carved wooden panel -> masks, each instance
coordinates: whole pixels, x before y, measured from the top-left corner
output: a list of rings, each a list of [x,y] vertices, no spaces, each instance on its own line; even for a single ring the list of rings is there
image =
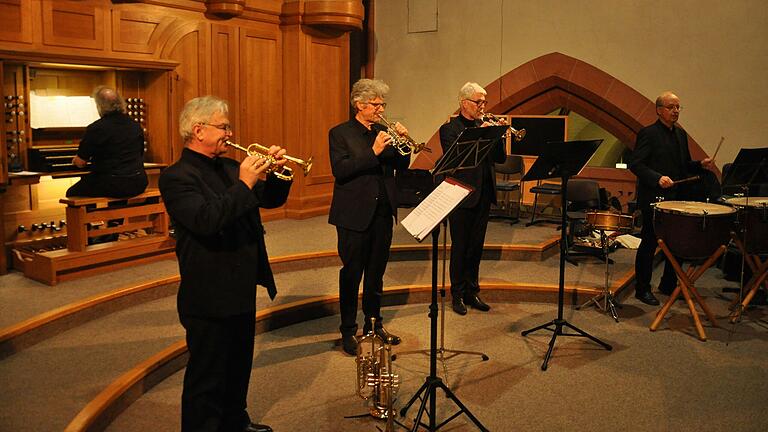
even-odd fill
[[[325,40],[311,37],[308,44],[306,94],[308,103],[304,105],[305,109],[307,141],[311,143],[314,159],[313,174],[307,178],[307,185],[333,182],[329,161],[328,130],[335,125],[347,120],[349,116],[348,93],[349,93],[347,51],[346,46],[337,39]]]
[[[0,40],[13,42],[32,43],[31,17],[31,1],[13,0],[0,0]]]
[[[181,140],[178,132],[178,116],[182,108],[187,101],[204,93],[204,85],[205,81],[204,72],[204,51],[202,47],[207,35],[201,27],[182,36],[174,45],[170,55],[170,59],[177,60],[181,63],[172,74],[171,101],[170,113],[171,121],[169,125],[172,131],[171,152],[172,161],[179,157],[184,144]]]
[[[271,31],[251,29],[241,29],[240,38],[240,76],[244,78],[240,80],[239,107],[239,121],[241,132],[237,137],[244,142],[258,142],[265,146],[282,145],[283,137],[282,131],[283,119],[282,56],[282,48],[279,31]]]
[[[103,50],[104,46],[105,23],[104,18],[105,10],[97,4],[90,1],[78,2],[43,0],[42,6],[43,24],[43,44],[50,45]]]
[[[235,139],[239,136],[238,129],[240,119],[238,109],[238,96],[241,86],[238,64],[238,51],[239,41],[237,28],[232,26],[213,25],[211,35],[211,94],[229,101],[230,113],[229,118],[231,123],[235,128]],[[242,159],[242,155],[235,155],[233,150],[230,155]]]
[[[112,11],[112,49],[119,52],[154,53],[157,49],[159,40],[164,37],[164,33],[169,29],[171,25],[176,19],[170,16],[153,13],[146,13],[117,9]]]

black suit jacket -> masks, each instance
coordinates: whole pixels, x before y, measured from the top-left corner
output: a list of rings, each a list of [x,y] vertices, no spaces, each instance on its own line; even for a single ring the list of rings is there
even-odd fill
[[[379,125],[374,125],[370,131],[354,118],[329,130],[329,151],[332,172],[335,178],[332,201],[329,213],[329,224],[356,231],[363,231],[369,226],[375,214],[382,181],[394,216],[396,215],[398,205],[394,173],[395,169],[407,169],[410,162],[409,155],[402,156],[391,146],[387,146],[378,157],[374,153],[372,147],[378,132],[385,129]]]
[[[256,285],[266,286],[272,299],[277,292],[269,263],[264,240],[264,232],[259,213],[260,208],[275,208],[285,203],[291,183],[268,174],[266,182],[259,181],[251,191],[239,178],[239,162],[228,158],[212,159],[185,147],[180,159],[163,172],[159,180],[159,187],[168,212],[172,219],[177,239],[176,251],[181,277],[177,301],[179,314],[209,317],[221,317],[237,315],[255,311]]]
[[[460,208],[470,208],[478,205],[481,195],[482,188],[486,188],[490,194],[492,203],[496,203],[495,183],[496,184],[494,163],[503,163],[506,157],[503,140],[498,140],[493,146],[489,153],[477,167],[470,169],[456,171],[451,177],[473,187],[474,191],[461,203]],[[442,150],[444,155],[465,128],[479,126],[482,122],[468,119],[459,114],[447,123],[441,126],[439,130]]]
[[[629,168],[638,177],[637,196],[638,207],[644,207],[655,201],[657,196],[662,196],[666,199],[680,199],[681,188],[677,186],[663,190],[657,183],[662,176],[668,176],[674,180],[685,178],[701,170],[700,161],[692,161],[688,145],[687,132],[675,124],[671,130],[664,125],[661,121],[657,120],[654,124],[645,127],[638,132],[635,148],[631,157]]]

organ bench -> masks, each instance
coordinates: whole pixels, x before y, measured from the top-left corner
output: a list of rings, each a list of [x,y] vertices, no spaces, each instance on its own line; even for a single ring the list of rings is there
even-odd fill
[[[66,248],[52,251],[32,252],[14,251],[14,267],[22,269],[26,277],[51,285],[63,281],[133,265],[173,257],[175,242],[169,235],[169,221],[159,190],[147,189],[143,194],[128,198],[84,197],[69,197],[61,199],[59,203],[66,204],[67,233]],[[106,238],[103,243],[94,242]]]

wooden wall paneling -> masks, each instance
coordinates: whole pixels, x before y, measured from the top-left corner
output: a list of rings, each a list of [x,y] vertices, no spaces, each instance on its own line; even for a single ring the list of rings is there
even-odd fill
[[[204,57],[209,37],[209,27],[204,23],[189,22],[182,25],[176,29],[163,49],[163,57],[178,61],[179,65],[171,75],[171,86],[170,90],[171,112],[169,127],[173,131],[178,131],[178,116],[185,103],[191,99],[206,93],[206,61]],[[178,133],[172,133],[170,143],[172,161],[179,157],[184,146]]]
[[[213,24],[211,30],[212,35],[210,60],[211,76],[211,94],[228,101],[230,110],[229,117],[230,123],[234,128],[236,136],[242,120],[239,115],[239,100],[238,95],[242,85],[240,76],[239,59],[239,40],[237,27],[232,26]],[[239,160],[244,158],[243,153],[232,149],[229,154]]]
[[[43,45],[59,46],[71,48],[81,48],[105,51],[105,40],[107,33],[105,17],[106,11],[98,2],[85,0],[80,2],[43,0],[42,5],[43,29]]]
[[[0,40],[4,41],[31,44],[33,40],[32,23],[32,1],[26,0],[0,0]]]
[[[315,171],[307,181],[308,185],[328,184],[334,181],[330,168],[328,141],[328,130],[335,125],[347,120],[349,116],[349,90],[348,33],[338,38],[327,40],[309,36],[308,41],[307,72],[307,99],[304,105],[307,131],[307,143],[311,148],[317,160]]]
[[[240,75],[242,77],[238,103],[239,113],[240,133],[234,137],[245,144],[256,142],[268,147],[272,145],[283,145],[283,96],[282,65],[282,39],[278,26],[266,25],[255,27],[240,27],[239,59]],[[284,217],[285,208],[262,211],[265,219]]]
[[[283,72],[285,95],[284,117],[285,121],[285,144],[290,154],[305,160],[313,156],[313,166],[311,174],[305,179],[301,174],[297,174],[286,208],[286,216],[294,218],[306,218],[327,212],[332,193],[333,178],[330,171],[327,134],[330,127],[348,119],[349,44],[348,34],[335,31],[327,32],[311,27],[291,23],[283,26],[284,50]]]
[[[177,18],[166,14],[167,12],[159,9],[149,8],[140,10],[120,8],[114,8],[112,12],[112,50],[116,52],[123,52],[147,54],[153,54],[157,52],[160,41],[167,38],[168,34]]]

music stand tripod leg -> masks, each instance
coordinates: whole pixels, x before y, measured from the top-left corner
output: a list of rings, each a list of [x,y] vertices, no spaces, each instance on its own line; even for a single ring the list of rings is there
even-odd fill
[[[445,303],[446,291],[445,287],[446,283],[447,255],[448,257],[447,246],[447,219],[441,223],[446,234],[443,236],[442,255],[442,279],[440,291],[441,300],[440,307],[440,345],[437,349],[438,358],[441,362],[445,377],[446,385],[448,382],[448,370],[447,361],[459,355],[463,354],[480,356],[483,361],[489,361],[489,356],[483,352],[459,350],[445,348],[445,318],[446,310]],[[431,349],[423,349],[421,350],[413,350],[396,353],[391,356],[391,360],[394,361],[400,356],[412,354],[423,354],[429,356]],[[453,354],[446,357],[446,353]]]
[[[436,388],[441,388],[450,399],[461,409],[457,415],[452,416],[439,425],[442,426],[462,413],[466,414],[471,421],[482,431],[488,431],[477,419],[458,399],[447,387],[437,375],[437,321],[438,317],[437,296],[438,240],[440,230],[439,225],[432,231],[432,288],[429,318],[430,318],[430,373],[423,384],[400,411],[401,416],[405,417],[408,410],[416,400],[421,398],[421,403],[416,417],[415,417],[412,431],[416,432],[420,427],[427,427],[430,432],[437,431],[436,422]],[[429,419],[429,425],[425,426],[420,420],[426,411]],[[429,400],[429,410],[425,408]]]
[[[605,349],[611,351],[612,346],[570,324],[563,318],[563,314],[565,291],[565,264],[567,252],[567,240],[566,236],[567,224],[567,216],[564,210],[561,216],[560,262],[559,267],[558,306],[557,318],[549,322],[525,331],[521,332],[522,336],[526,336],[532,332],[545,328],[553,332],[545,358],[541,368],[545,372],[547,369],[549,360],[551,356],[558,335],[567,336],[575,336],[586,337],[600,345]],[[568,206],[566,202],[568,175],[562,175],[561,207],[564,209]],[[567,326],[579,334],[567,334],[562,331],[562,326]],[[554,324],[554,329],[548,328]]]

